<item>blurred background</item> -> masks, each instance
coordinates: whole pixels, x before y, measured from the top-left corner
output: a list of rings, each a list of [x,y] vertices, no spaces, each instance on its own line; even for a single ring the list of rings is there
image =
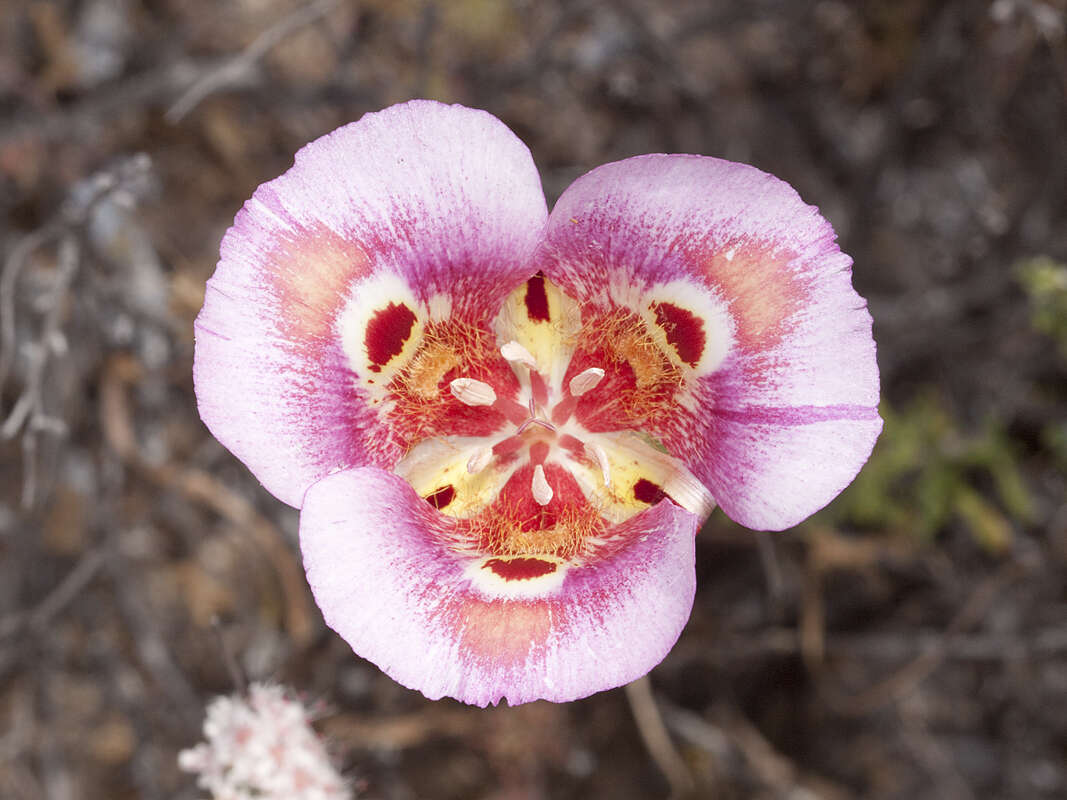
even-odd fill
[[[824,798],[1064,798],[1067,794],[1067,51],[1064,0],[683,1],[441,0],[6,0],[0,11],[0,377],[0,795],[4,800],[202,797],[175,755],[198,740],[207,700],[236,690],[233,674],[285,683],[323,710],[316,725],[362,798]],[[191,387],[192,326],[225,229],[254,187],[286,170],[300,145],[371,110],[420,95],[488,109],[529,144],[551,203],[573,178],[601,163],[645,152],[693,152],[748,162],[784,178],[831,220],[855,262],[854,285],[870,302],[882,373],[885,432],[859,480],[825,511],[783,535],[752,534],[716,513],[698,539],[698,590],[692,618],[673,651],[637,691],[612,690],[575,703],[481,710],[426,699],[393,683],[325,628],[305,585],[296,548],[297,514],[267,494],[199,423]]]

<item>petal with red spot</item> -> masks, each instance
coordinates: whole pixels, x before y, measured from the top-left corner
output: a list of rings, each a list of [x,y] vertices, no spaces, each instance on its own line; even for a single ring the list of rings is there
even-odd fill
[[[540,265],[545,274],[584,307],[583,319],[631,314],[610,338],[634,350],[604,383],[617,389],[619,413],[648,421],[643,429],[657,437],[701,479],[728,515],[751,528],[780,529],[795,524],[828,502],[848,484],[868,457],[882,425],[877,412],[879,381],[869,313],[851,285],[850,259],[839,251],[832,227],[785,182],[751,167],[702,156],[641,156],[597,168],[568,187],[552,212]],[[598,430],[608,429],[584,397],[575,412]],[[572,373],[605,356],[584,353],[580,345],[570,369]],[[610,319],[592,327],[611,331]],[[657,351],[671,357],[669,363],[656,360]],[[652,391],[636,392],[643,380]],[[591,348],[599,339],[584,336]]]
[[[301,517],[300,536],[309,582],[328,623],[360,654],[399,682],[432,698],[448,696],[481,706],[505,700],[512,705],[539,699],[568,701],[628,682],[647,672],[667,654],[690,613],[694,589],[694,538],[698,518],[666,501],[608,531],[594,560],[568,562],[548,556],[505,556],[472,552],[465,546],[461,522],[438,513],[399,476],[366,467],[329,476],[309,489]]]
[[[527,148],[499,120],[481,111],[414,100],[367,116],[304,147],[289,172],[261,186],[240,213],[222,243],[221,257],[196,324],[195,384],[201,416],[215,435],[281,500],[299,507],[306,487],[330,471],[358,464],[392,465],[416,436],[436,435],[451,407],[389,416],[389,393],[382,385],[403,376],[409,399],[436,394],[437,384],[453,368],[445,348],[469,340],[469,330],[480,331],[495,349],[488,327],[508,292],[529,277],[529,255],[539,241],[547,214],[540,181]],[[458,431],[483,433],[498,422],[460,412]],[[508,371],[500,359],[482,371]],[[412,375],[403,371],[424,353]]]

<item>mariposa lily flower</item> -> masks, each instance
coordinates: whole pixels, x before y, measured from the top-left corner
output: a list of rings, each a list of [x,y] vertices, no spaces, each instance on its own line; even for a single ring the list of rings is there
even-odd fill
[[[483,111],[414,100],[364,117],[302,148],[289,172],[259,187],[226,236],[196,327],[195,381],[201,415],[214,434],[282,501],[301,508],[300,538],[309,583],[327,622],[359,653],[407,687],[476,704],[574,699],[631,681],[657,664],[677,640],[694,601],[694,533],[716,504],[734,520],[756,529],[782,529],[798,523],[837,495],[865,462],[881,427],[872,323],[829,224],[785,183],[752,167],[695,155],[647,155],[599,167],[571,184],[549,215],[530,152],[500,121]]]

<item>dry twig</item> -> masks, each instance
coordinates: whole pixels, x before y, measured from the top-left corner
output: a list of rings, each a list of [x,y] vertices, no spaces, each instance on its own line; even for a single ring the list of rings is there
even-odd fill
[[[650,679],[646,675],[626,685],[625,691],[641,737],[652,758],[666,778],[671,788],[671,796],[676,798],[690,796],[695,789],[695,784],[691,773],[671,740],[670,736],[651,691]]]
[[[142,457],[133,427],[126,391],[127,385],[139,376],[140,365],[130,357],[114,356],[105,368],[101,386],[101,426],[108,444],[121,459],[158,487],[179,491],[189,499],[213,511],[250,536],[272,566],[279,580],[285,600],[287,630],[298,647],[303,647],[311,641],[316,629],[303,573],[284,537],[273,523],[257,511],[247,499],[222,484],[207,472],[191,467],[182,468],[168,464],[158,466],[147,463]]]
[[[70,291],[81,265],[82,233],[97,207],[107,200],[130,202],[150,169],[150,161],[146,155],[138,154],[122,162],[114,169],[98,173],[73,192],[67,202],[55,217],[39,229],[27,235],[13,248],[0,275],[0,392],[14,366],[17,348],[16,299],[19,278],[33,253],[57,240],[57,267],[50,291],[37,299],[36,307],[42,318],[37,336],[23,345],[28,361],[25,380],[19,395],[10,411],[0,424],[0,439],[11,439],[20,434],[23,452],[23,476],[22,505],[26,510],[34,505],[37,495],[37,463],[38,437],[42,432],[60,436],[67,434],[64,421],[49,414],[45,407],[45,379],[52,358],[65,354],[68,342],[62,331],[63,313]]]
[[[286,38],[302,28],[319,20],[339,4],[340,0],[316,0],[285,16],[261,34],[242,51],[219,65],[204,72],[199,79],[186,89],[176,102],[166,112],[166,119],[173,124],[177,124],[198,105],[211,94],[242,83],[249,79],[261,58]]]
[[[104,564],[106,553],[105,548],[95,548],[88,551],[68,574],[36,608],[26,613],[12,615],[0,621],[0,640],[28,629],[38,632],[42,631],[53,618],[78,596],[90,583]]]
[[[836,709],[849,715],[864,715],[878,710],[907,696],[944,663],[951,651],[951,644],[957,636],[977,624],[985,615],[1001,592],[1025,573],[1027,567],[1017,561],[1011,561],[976,586],[942,635],[926,650],[885,679],[856,695],[845,697],[824,686],[825,697]]]

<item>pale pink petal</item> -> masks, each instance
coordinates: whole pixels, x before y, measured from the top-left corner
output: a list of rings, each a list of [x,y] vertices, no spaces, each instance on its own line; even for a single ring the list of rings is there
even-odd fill
[[[674,644],[690,613],[695,588],[694,555],[695,517],[666,500],[608,532],[596,558],[586,563],[558,564],[558,572],[534,580],[485,581],[485,556],[465,550],[459,540],[459,522],[436,511],[396,475],[372,468],[359,468],[329,476],[309,489],[301,516],[300,538],[310,585],[328,624],[359,653],[397,681],[434,699],[447,696],[481,706],[505,700],[512,705],[539,699],[568,701],[629,682],[655,666]]]
[[[877,410],[879,383],[870,315],[851,285],[851,259],[839,251],[832,227],[785,182],[751,167],[706,157],[651,155],[605,165],[578,179],[562,196],[551,214],[542,263],[545,274],[587,307],[668,303],[681,309],[677,347],[681,360],[692,366],[684,408],[653,433],[703,481],[729,517],[756,529],[781,529],[797,523],[827,503],[849,483],[867,459],[882,425]],[[695,319],[696,334],[689,337],[684,328]]]
[[[528,276],[529,253],[539,240],[547,214],[539,178],[527,148],[498,120],[483,111],[416,100],[369,115],[304,147],[289,172],[259,188],[240,213],[222,243],[220,260],[196,323],[195,384],[201,416],[217,438],[245,463],[274,495],[297,507],[310,483],[333,470],[359,464],[392,465],[404,449],[384,428],[374,398],[375,375],[428,318],[460,318],[486,328],[508,290]]]

